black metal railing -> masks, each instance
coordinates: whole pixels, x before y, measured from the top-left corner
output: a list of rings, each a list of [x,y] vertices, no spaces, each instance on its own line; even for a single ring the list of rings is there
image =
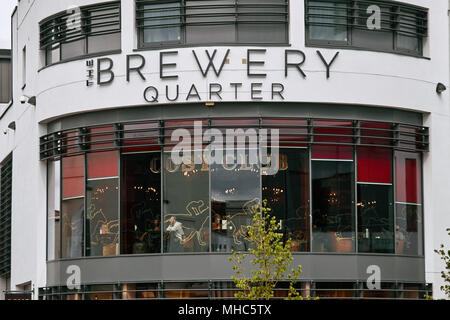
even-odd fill
[[[161,281],[149,283],[128,283],[104,285],[82,285],[79,290],[70,290],[65,287],[51,287],[39,289],[39,300],[116,300],[181,299],[200,299],[223,300],[235,299],[234,294],[239,291],[232,282],[228,281],[217,282],[213,281],[173,283]],[[368,290],[362,281],[325,283],[310,281],[300,281],[295,284],[296,290],[305,298],[309,297],[323,299],[344,299],[353,300],[357,299],[374,300],[423,300],[426,295],[431,296],[433,287],[429,284],[420,283],[385,282],[380,289]],[[283,282],[274,289],[274,300],[286,298],[289,292],[288,284]]]
[[[402,151],[417,152],[427,152],[429,148],[429,131],[426,127],[395,123],[387,123],[349,120],[343,121],[316,119],[257,118],[249,118],[245,119],[202,119],[157,121],[153,120],[105,124],[93,126],[75,128],[54,132],[40,137],[40,160],[57,160],[63,157],[95,151],[121,150],[125,152],[129,149],[144,147],[155,148],[168,148],[180,142],[169,139],[174,129],[183,128],[193,131],[194,127],[194,121],[201,121],[203,129],[217,128],[221,130],[232,129],[267,129],[269,134],[267,136],[268,144],[272,144],[270,130],[279,129],[279,144],[292,146],[307,147],[314,145],[342,145],[384,147]]]

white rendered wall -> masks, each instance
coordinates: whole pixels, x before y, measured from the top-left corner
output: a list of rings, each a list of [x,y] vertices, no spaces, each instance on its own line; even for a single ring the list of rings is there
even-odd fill
[[[430,127],[430,152],[424,155],[424,191],[426,280],[434,284],[434,296],[440,297],[438,289],[441,283],[439,276],[442,265],[433,250],[443,243],[450,244],[445,228],[450,226],[450,213],[445,200],[450,193],[450,138],[449,89],[440,96],[434,91],[438,82],[450,85],[448,0],[417,0],[403,1],[430,8],[429,17],[429,37],[426,46],[427,59],[377,52],[337,49],[309,48],[305,46],[303,1],[291,0],[290,47],[258,47],[267,50],[266,56],[256,55],[255,60],[266,60],[266,67],[253,70],[267,73],[266,79],[251,79],[247,77],[247,65],[241,63],[247,56],[247,47],[231,46],[230,64],[226,64],[220,79],[211,73],[206,79],[201,76],[192,54],[192,49],[196,50],[204,64],[204,49],[218,49],[218,57],[223,57],[228,47],[204,47],[171,49],[163,51],[178,50],[178,57],[168,57],[166,62],[176,62],[179,79],[160,81],[159,76],[159,51],[136,51],[134,0],[122,0],[122,54],[107,56],[114,60],[115,81],[110,85],[86,87],[86,60],[63,63],[37,71],[43,66],[39,46],[38,22],[73,5],[84,5],[102,1],[84,0],[21,1],[15,17],[13,57],[14,61],[14,105],[0,121],[1,132],[12,121],[16,121],[16,132],[9,130],[7,135],[0,134],[0,161],[13,150],[13,184],[12,259],[11,288],[31,280],[36,288],[45,286],[46,254],[46,165],[39,160],[39,136],[45,134],[45,123],[56,118],[87,111],[141,105],[153,106],[142,99],[145,87],[152,85],[162,88],[166,85],[180,84],[181,95],[186,94],[191,84],[195,83],[205,102],[208,84],[214,82],[223,84],[223,101],[235,101],[233,90],[227,85],[231,82],[243,82],[244,88],[239,101],[252,101],[245,87],[252,82],[262,82],[268,87],[272,82],[285,84],[285,102],[315,102],[378,106],[419,111],[425,114],[425,125]],[[307,59],[303,69],[308,76],[305,80],[293,69],[285,79],[284,72],[284,53],[286,49],[304,51]],[[129,84],[125,78],[126,54],[141,54],[148,60],[143,74],[148,78],[145,83],[134,73]],[[331,78],[327,80],[324,67],[315,50],[320,50],[328,61],[339,51],[340,55],[332,67]],[[21,77],[22,48],[27,45],[27,83],[23,91]],[[17,103],[22,94],[37,96],[37,106]],[[269,92],[263,92],[264,101],[271,101]]]

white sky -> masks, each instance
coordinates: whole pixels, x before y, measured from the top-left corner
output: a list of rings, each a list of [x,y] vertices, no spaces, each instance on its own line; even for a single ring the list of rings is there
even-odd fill
[[[10,49],[10,35],[11,15],[13,10],[17,3],[17,0],[0,0],[0,49]]]

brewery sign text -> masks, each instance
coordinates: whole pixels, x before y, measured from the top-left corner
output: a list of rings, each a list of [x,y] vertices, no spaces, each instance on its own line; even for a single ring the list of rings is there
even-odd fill
[[[285,82],[273,82],[267,83],[266,79],[270,70],[265,70],[267,49],[247,49],[246,58],[242,58],[242,63],[246,65],[246,75],[225,84],[219,81],[230,62],[231,49],[226,49],[221,53],[216,49],[207,49],[203,50],[192,50],[192,57],[195,66],[202,77],[206,79],[211,75],[216,76],[215,82],[199,83],[179,82],[180,73],[179,66],[182,62],[177,60],[179,51],[160,51],[159,56],[159,77],[155,79],[150,77],[150,72],[155,72],[148,65],[148,58],[141,54],[132,54],[126,55],[125,70],[118,70],[111,58],[103,57],[95,60],[91,59],[86,61],[86,86],[109,86],[116,80],[116,73],[124,74],[128,83],[137,79],[146,84],[143,94],[143,98],[147,103],[170,102],[222,101],[227,93],[227,99],[261,101],[259,100],[281,101],[286,99]],[[278,70],[283,71],[285,81],[290,76],[306,79],[308,74],[303,69],[307,58],[302,50],[284,50],[284,56],[280,57]],[[326,78],[330,78],[330,72],[339,54],[337,51],[328,61],[321,52],[317,49],[316,54]]]

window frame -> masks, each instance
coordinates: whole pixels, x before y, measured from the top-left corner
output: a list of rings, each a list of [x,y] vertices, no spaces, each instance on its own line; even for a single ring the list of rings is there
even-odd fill
[[[116,153],[117,155],[116,163],[117,167],[117,174],[114,176],[89,177],[90,163],[89,155],[102,153],[102,152],[86,153],[85,156],[85,160],[84,195],[84,219],[83,223],[84,227],[84,231],[83,238],[84,246],[82,250],[83,257],[96,257],[119,256],[121,255],[120,245],[121,243],[121,209],[122,201],[121,170],[122,172],[121,163],[121,152],[117,150],[113,150],[109,151],[102,151],[105,153]],[[115,205],[116,205],[117,209],[118,232],[116,246],[116,253],[112,255],[98,255],[92,254],[92,242],[90,226],[91,223],[88,218],[88,213],[89,203],[88,199],[93,196],[88,196],[88,186],[90,182],[104,181],[116,181],[117,188],[117,197]],[[88,232],[88,223],[89,225],[89,235]]]
[[[119,154],[119,205],[120,203],[119,212],[119,255],[137,255],[134,253],[125,253],[126,249],[123,240],[125,238],[124,225],[124,219],[126,215],[125,208],[126,204],[126,195],[127,191],[125,187],[126,175],[125,177],[126,171],[125,166],[126,158],[135,155],[141,155],[150,156],[159,155],[160,163],[160,183],[159,187],[160,197],[159,211],[160,227],[160,244],[158,253],[150,252],[152,253],[145,253],[148,255],[156,254],[161,255],[163,254],[163,235],[164,231],[163,226],[163,179],[163,153],[162,148],[158,150],[135,151],[127,152],[126,150],[122,150]]]
[[[93,10],[103,8],[105,11],[118,9],[118,18],[117,31],[108,33],[105,35],[114,34],[118,34],[120,39],[122,34],[122,10],[121,1],[108,1],[79,7],[80,11],[81,26],[80,37],[72,41],[62,42],[63,39],[59,39],[54,43],[48,44],[44,47],[42,44],[42,26],[51,21],[58,21],[60,24],[62,20],[67,17],[67,11],[62,11],[44,19],[39,22],[39,48],[42,55],[43,53],[42,67],[39,71],[49,66],[66,62],[84,59],[84,58],[98,56],[120,52],[122,47],[121,40],[119,48],[105,50],[103,51],[90,53],[88,45],[90,37],[95,36],[89,29],[92,27],[91,24],[85,24],[86,21],[90,21],[91,17],[88,13]],[[68,58],[62,59],[62,47],[64,44],[76,42],[77,41],[82,41],[84,46],[83,50],[83,54]],[[49,60],[49,52],[51,56],[53,50],[56,50],[58,54],[58,60],[54,62]],[[63,34],[65,31],[61,29],[55,35]],[[101,31],[99,35],[104,35]]]
[[[226,42],[218,41],[203,43],[195,43],[197,42],[189,43],[187,42],[186,27],[186,0],[154,0],[154,4],[171,3],[177,2],[180,3],[180,41],[144,42],[144,29],[141,25],[140,27],[138,19],[145,19],[139,16],[138,12],[142,9],[143,6],[150,4],[151,0],[136,0],[136,10],[135,15],[136,29],[138,41],[137,46],[137,50],[154,50],[172,48],[201,46],[205,46],[205,47],[218,45],[239,46],[290,46],[290,16],[291,0],[285,0],[286,6],[286,19],[285,23],[279,23],[285,26],[285,39],[281,42],[240,42],[238,38],[239,26],[245,25],[245,23],[239,22],[238,19],[239,12],[237,10],[238,7],[237,0],[235,0],[235,20],[233,25],[235,26],[235,41],[231,42]],[[140,5],[137,1],[143,2]]]
[[[332,120],[325,118],[290,118],[263,117],[221,118],[172,119],[157,120],[139,120],[122,123],[101,124],[57,131],[41,138],[41,160],[57,161],[62,158],[60,170],[63,170],[63,161],[68,156],[84,156],[83,186],[84,194],[78,197],[84,200],[85,216],[87,212],[87,199],[86,182],[108,178],[88,178],[87,155],[98,152],[119,152],[118,165],[118,179],[119,231],[119,256],[125,255],[122,250],[123,196],[123,156],[131,154],[160,154],[162,159],[172,145],[166,139],[175,128],[182,127],[193,131],[193,120],[202,121],[205,127],[222,129],[233,128],[278,128],[282,130],[280,137],[287,136],[286,145],[280,145],[280,149],[308,150],[308,173],[309,185],[308,202],[312,202],[313,162],[325,161],[330,162],[353,162],[352,197],[352,220],[354,224],[355,249],[351,252],[325,252],[329,254],[363,254],[368,252],[360,252],[357,239],[358,235],[358,185],[386,184],[366,181],[358,181],[358,147],[384,148],[392,153],[401,152],[416,154],[420,157],[420,186],[422,227],[418,230],[422,236],[418,243],[423,249],[423,189],[423,152],[427,152],[428,148],[420,145],[417,141],[417,135],[425,135],[419,139],[426,144],[428,134],[426,127],[371,120]],[[352,159],[331,159],[313,158],[312,153],[312,146],[330,143],[333,146],[341,138],[342,134],[324,131],[325,130],[347,130],[351,128],[352,132],[347,138],[352,140],[339,143],[353,148]],[[161,166],[161,218],[165,213],[163,199],[167,184],[164,178],[166,166],[163,160]],[[314,239],[312,205],[310,205],[309,238],[309,250],[299,253],[317,253],[312,249]],[[143,140],[136,145],[156,148],[143,151],[132,149],[129,153],[123,142],[128,140],[133,142],[137,139]],[[86,219],[83,223],[82,258],[86,257]],[[60,188],[61,194],[61,220],[63,216],[62,203],[65,199],[63,183],[65,175],[61,174]],[[387,255],[395,255],[423,257],[423,251],[416,253],[381,253]],[[392,177],[390,185],[396,188],[394,159],[391,159],[391,173]],[[164,251],[164,241],[161,233],[161,253],[156,254],[172,254]],[[394,224],[397,220],[397,201],[394,203]],[[45,149],[49,145],[56,150],[54,155]],[[336,122],[342,123],[352,122],[350,127],[337,125]],[[262,199],[262,177],[260,173],[260,199]],[[210,228],[210,249],[212,244],[212,219]],[[182,252],[176,254],[196,254],[200,252]],[[296,137],[300,137],[309,137],[307,141]],[[207,254],[216,254],[211,249]],[[46,140],[47,136],[57,140]],[[318,141],[313,137],[322,137]],[[208,197],[211,201],[211,189]],[[60,260],[70,258],[63,256]],[[403,135],[407,135],[406,141]],[[60,243],[62,243],[62,231]],[[58,250],[62,251],[62,245]]]
[[[371,48],[355,45],[353,41],[353,34],[355,27],[347,20],[347,29],[348,39],[347,41],[325,40],[316,40],[310,38],[310,30],[311,24],[308,20],[309,15],[308,10],[309,2],[314,0],[305,0],[304,5],[305,44],[306,47],[315,47],[334,48],[367,51],[391,53],[429,59],[424,54],[425,43],[428,36],[428,23],[429,9],[424,7],[400,2],[397,3],[385,0],[377,0],[377,3],[383,3],[392,7],[390,8],[396,7],[398,11],[392,13],[400,18],[402,15],[402,8],[406,8],[411,10],[422,11],[426,16],[427,25],[423,27],[426,31],[422,37],[417,37],[418,41],[418,51],[399,47],[398,44],[398,36],[402,34],[398,26],[389,32],[391,32],[393,36],[393,42],[390,50]],[[338,2],[347,3],[348,5],[347,11],[353,10],[352,9],[350,0],[318,0],[320,1],[333,3]],[[351,12],[348,12],[347,19],[350,19]],[[356,4],[359,0],[355,0]],[[415,19],[419,19],[417,15]],[[420,27],[418,23],[417,27]]]

